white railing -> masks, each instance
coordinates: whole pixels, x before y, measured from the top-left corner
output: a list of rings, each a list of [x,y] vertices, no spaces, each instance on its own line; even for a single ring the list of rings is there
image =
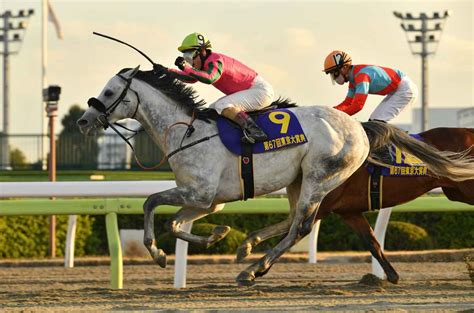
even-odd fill
[[[0,183],[0,198],[24,198],[47,197],[128,197],[147,196],[154,193],[176,187],[175,181],[116,181],[110,182],[22,182]],[[175,255],[176,259],[175,267],[174,288],[184,288],[186,283],[186,276],[187,254],[188,242],[177,240]],[[76,223],[76,215],[70,215],[67,235],[65,257],[65,267],[74,267],[74,242]],[[377,239],[381,245],[382,249],[385,237],[385,233],[390,215],[391,209],[383,209],[379,215],[375,227],[375,234]],[[313,227],[309,240],[309,263],[317,263],[317,241],[320,223],[318,222]],[[372,261],[373,267],[373,273],[381,278],[385,277],[383,271],[374,257]],[[192,223],[183,226],[182,230],[190,232],[192,227]],[[275,194],[286,194],[285,188],[274,193]],[[3,211],[0,207],[0,217]],[[23,215],[19,211],[16,215]],[[138,214],[134,212],[130,214]]]

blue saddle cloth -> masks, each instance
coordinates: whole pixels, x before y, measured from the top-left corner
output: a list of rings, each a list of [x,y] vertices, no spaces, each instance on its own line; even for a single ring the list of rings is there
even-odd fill
[[[386,153],[381,158],[385,162],[391,165],[389,168],[381,167],[381,176],[405,176],[409,177],[418,176],[427,176],[427,168],[425,164],[421,163],[421,161],[413,157],[402,151],[393,145],[389,145],[382,153]],[[377,166],[378,165],[368,164],[367,169],[370,174],[372,174]],[[409,135],[418,140],[423,140],[421,136],[417,134],[411,134]]]
[[[253,144],[253,153],[262,153],[297,145],[303,144],[308,142],[301,126],[296,116],[289,109],[274,109],[258,115],[254,118],[255,121],[268,136],[267,140]],[[236,124],[225,118],[219,116],[217,120],[217,125],[222,143],[234,154],[241,155],[241,140],[243,133],[240,127]]]

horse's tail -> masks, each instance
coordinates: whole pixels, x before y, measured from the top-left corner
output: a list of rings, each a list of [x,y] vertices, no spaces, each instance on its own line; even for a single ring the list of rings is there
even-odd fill
[[[421,141],[415,139],[402,130],[392,125],[383,122],[375,121],[363,122],[362,125],[369,138],[371,152],[380,148],[390,143],[418,158],[426,164],[431,174],[442,177],[446,177],[454,181],[461,181],[474,179],[474,158],[467,155],[472,147],[465,151],[461,152],[457,152],[441,151]],[[379,165],[388,166],[369,153],[368,161],[372,162]]]

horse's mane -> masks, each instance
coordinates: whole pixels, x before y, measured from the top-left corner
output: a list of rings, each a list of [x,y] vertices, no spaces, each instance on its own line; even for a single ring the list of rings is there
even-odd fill
[[[297,107],[297,104],[292,101],[288,98],[279,97],[278,99],[272,102],[271,106],[275,106],[278,108],[288,108]]]
[[[161,75],[151,71],[138,71],[134,78],[136,78],[144,82],[157,89],[178,103],[178,105],[184,108],[188,114],[192,114],[193,110],[207,104],[204,100],[198,98],[197,92],[193,88],[174,78],[170,75]],[[126,68],[120,71],[119,74],[121,74],[132,69]]]
[[[177,79],[172,75],[162,74],[158,74],[153,71],[138,71],[134,78],[136,78],[146,83],[162,92],[178,103],[178,105],[185,109],[190,116],[194,110],[198,109],[207,103],[201,99],[197,100],[198,96],[196,90]],[[280,97],[270,105],[279,108],[287,108],[296,107],[297,105],[289,99]],[[131,68],[124,68],[118,73],[121,74],[130,70]]]

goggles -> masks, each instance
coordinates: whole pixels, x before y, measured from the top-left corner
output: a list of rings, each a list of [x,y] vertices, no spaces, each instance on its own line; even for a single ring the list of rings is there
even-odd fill
[[[183,57],[187,63],[192,64],[193,64],[193,60],[198,56],[198,50],[194,49],[190,49],[192,50],[187,50],[183,52]]]
[[[335,80],[341,73],[340,69],[335,69],[337,70],[334,70],[328,73],[330,74],[332,79]]]

